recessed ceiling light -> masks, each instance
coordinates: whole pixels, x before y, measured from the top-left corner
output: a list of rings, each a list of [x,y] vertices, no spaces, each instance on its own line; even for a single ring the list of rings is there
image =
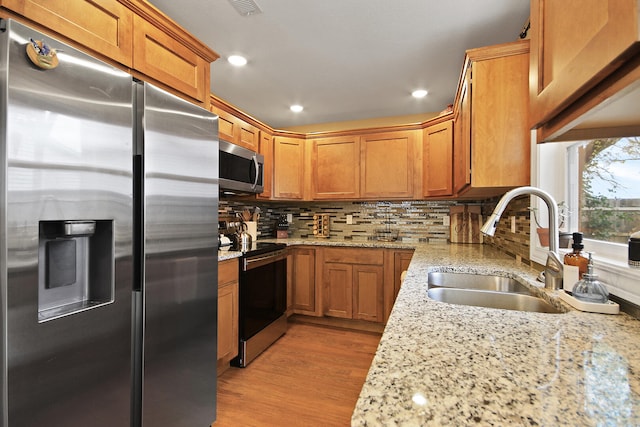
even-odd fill
[[[426,91],[428,90],[420,89],[412,92],[412,96],[416,98],[422,98],[426,96],[428,92]]]
[[[292,105],[290,108],[291,111],[297,113],[302,112],[304,108],[300,105]]]
[[[238,67],[243,66],[247,64],[247,59],[242,56],[238,55],[232,55],[228,57],[228,62],[233,65]]]

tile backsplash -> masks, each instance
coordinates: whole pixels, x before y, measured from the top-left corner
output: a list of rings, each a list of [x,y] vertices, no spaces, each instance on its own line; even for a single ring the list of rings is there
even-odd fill
[[[330,239],[363,241],[376,239],[377,230],[398,230],[398,240],[405,242],[418,242],[445,243],[450,241],[450,228],[448,224],[449,208],[463,203],[455,201],[369,201],[347,202],[263,202],[254,200],[246,201],[239,199],[220,199],[219,213],[221,217],[231,217],[246,208],[252,211],[258,206],[261,210],[261,217],[258,226],[259,237],[275,237],[277,222],[280,216],[290,214],[292,218],[288,233],[290,238],[314,238],[313,229],[313,214],[328,214],[330,219]],[[494,246],[524,263],[531,264],[529,256],[529,227],[530,217],[528,197],[521,197],[514,200],[509,204],[498,226],[495,237],[484,237],[484,243]],[[498,201],[498,198],[477,202],[464,201],[464,204],[481,205],[483,220],[488,218]],[[515,216],[516,232],[511,233],[509,216]],[[352,224],[347,224],[347,215],[352,217]]]
[[[257,206],[262,210],[258,228],[261,237],[275,237],[276,224],[280,215],[291,215],[292,220],[289,226],[289,238],[314,238],[313,229],[313,214],[328,214],[330,219],[330,239],[361,240],[375,240],[378,230],[398,232],[398,241],[411,242],[447,242],[450,235],[448,221],[449,207],[457,203],[453,201],[394,201],[338,202],[276,203],[247,202],[221,199],[219,211],[220,217],[231,216],[245,208],[252,210]],[[347,216],[351,216],[352,224],[347,224]]]

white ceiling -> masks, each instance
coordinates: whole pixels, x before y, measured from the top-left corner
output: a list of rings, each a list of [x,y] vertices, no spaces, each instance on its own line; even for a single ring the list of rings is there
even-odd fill
[[[440,111],[453,101],[466,49],[516,40],[529,15],[529,0],[255,0],[263,13],[244,17],[237,13],[227,0],[149,0],[158,8],[222,56],[211,65],[211,89],[214,94],[274,128],[415,114]],[[234,53],[247,57],[248,65],[235,69],[225,59]],[[409,95],[417,88],[428,89],[428,95],[420,100]],[[289,110],[291,104],[301,104],[306,109],[297,115]]]

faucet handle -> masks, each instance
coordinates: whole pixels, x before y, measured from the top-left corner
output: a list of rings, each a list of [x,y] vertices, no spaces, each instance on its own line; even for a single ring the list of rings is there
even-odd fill
[[[549,251],[545,267],[545,288],[554,290],[558,290],[562,288],[563,280],[563,264],[558,255],[554,251]]]

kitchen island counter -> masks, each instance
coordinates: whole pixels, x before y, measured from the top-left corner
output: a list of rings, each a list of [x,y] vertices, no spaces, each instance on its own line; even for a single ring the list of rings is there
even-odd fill
[[[557,291],[546,291],[541,282],[536,282],[537,271],[486,245],[437,245],[417,244],[415,253],[385,329],[352,417],[352,426],[399,425],[403,426],[446,425],[640,425],[640,321],[625,314],[610,315],[579,312],[558,301]],[[559,314],[533,313],[447,304],[427,298],[427,276],[429,271],[447,271],[483,274],[501,273],[524,280],[547,300],[567,312]]]

